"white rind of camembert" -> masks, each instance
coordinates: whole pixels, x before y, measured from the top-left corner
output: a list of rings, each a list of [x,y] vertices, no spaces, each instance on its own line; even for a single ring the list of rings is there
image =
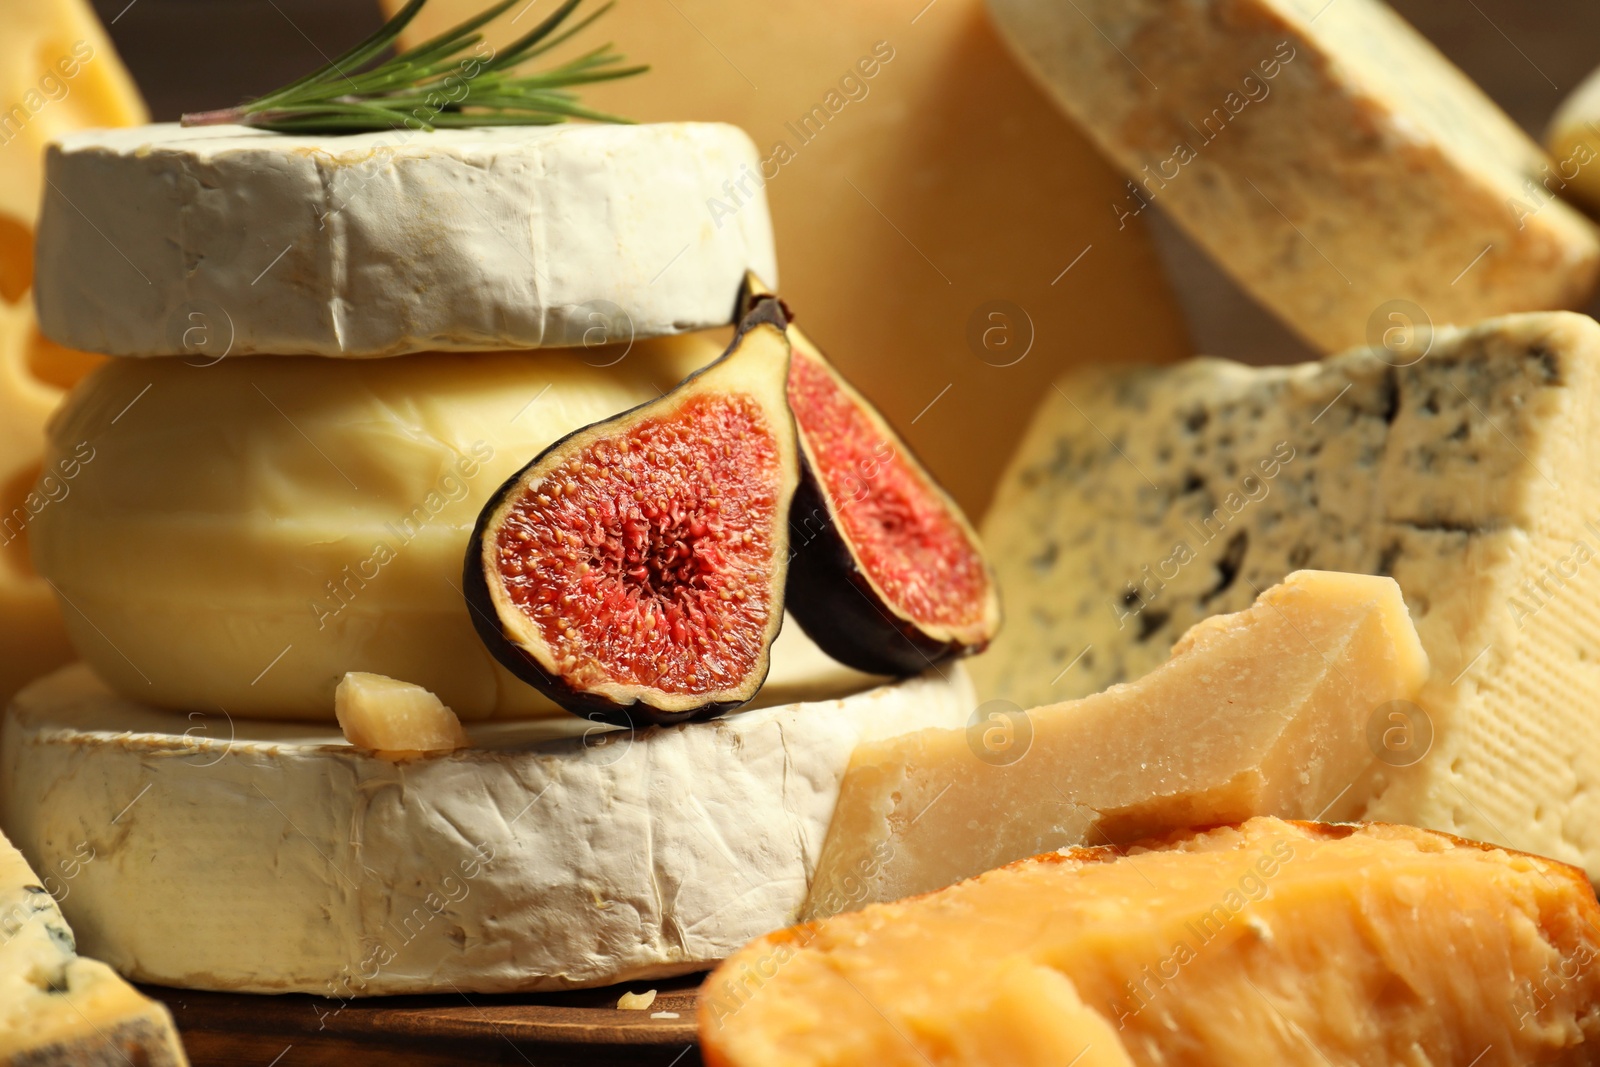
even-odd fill
[[[596,330],[632,338],[668,334],[729,323],[746,269],[771,279],[776,269],[770,220],[759,188],[743,209],[715,224],[706,207],[730,174],[760,166],[754,143],[737,127],[709,122],[377,132],[334,137],[278,134],[233,126],[192,128],[163,124],[69,135],[49,150],[35,281],[42,328],[52,339],[71,347],[120,355],[304,354],[365,358],[417,351],[514,349],[582,344]]]
[[[4,828],[40,870],[52,871],[92,851],[93,863],[77,863],[63,907],[83,948],[137,980],[198,989],[314,993],[340,999],[377,994],[528,991],[599,985],[704,969],[754,937],[793,922],[805,898],[851,753],[858,742],[965,722],[973,707],[970,685],[959,666],[840,699],[792,704],[628,735],[569,720],[472,725],[473,747],[441,757],[391,761],[354,749],[330,726],[247,721],[158,711],[114,696],[80,664],[33,683],[11,705],[0,746]]]

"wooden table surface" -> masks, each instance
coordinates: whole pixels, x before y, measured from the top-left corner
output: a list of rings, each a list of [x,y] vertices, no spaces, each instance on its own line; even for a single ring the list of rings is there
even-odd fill
[[[695,1067],[701,1062],[694,1040],[694,999],[702,976],[695,975],[606,988],[553,994],[499,995],[457,994],[423,997],[386,997],[345,1001],[297,994],[275,996],[200,992],[145,986],[145,992],[169,1005],[194,1067],[353,1067],[366,1063],[397,1067],[433,1067],[465,1063],[655,1067]],[[642,992],[654,988],[659,994],[646,1010],[619,1010],[616,1006],[621,992]]]

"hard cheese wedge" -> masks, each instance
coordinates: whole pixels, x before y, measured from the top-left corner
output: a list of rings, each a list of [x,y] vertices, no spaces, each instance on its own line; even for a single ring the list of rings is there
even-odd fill
[[[1600,427],[1600,327],[1585,316],[1556,313],[1507,317],[1464,330],[1441,330],[1404,352],[1375,348],[1304,366],[1254,369],[1216,360],[1197,360],[1172,369],[1104,369],[1069,375],[1049,393],[982,529],[1013,622],[973,666],[982,696],[1030,705],[1092,692],[1156,668],[1177,636],[1209,614],[1240,610],[1260,590],[1301,566],[1394,576],[1406,598],[1434,672],[1420,702],[1427,714],[1390,720],[1382,729],[1370,792],[1357,798],[1369,817],[1426,826],[1552,856],[1600,873],[1600,623]]]
[[[336,726],[165,712],[115,697],[80,664],[40,680],[18,694],[0,736],[0,815],[7,831],[47,872],[72,864],[81,841],[96,859],[78,865],[62,904],[84,948],[134,979],[187,988],[320,994],[340,1000],[378,994],[504,992],[589,986],[703,970],[754,937],[797,920],[851,754],[858,742],[964,721],[972,706],[971,687],[960,668],[855,693],[740,712],[711,722],[630,732],[605,729],[577,718],[471,724],[472,748],[405,762],[377,757],[347,744]]]
[[[58,468],[42,472],[51,479],[38,489],[43,425],[66,389],[78,380],[95,358],[49,343],[38,330],[31,298],[34,232],[43,183],[43,147],[52,139],[88,126],[117,126],[146,121],[144,105],[86,0],[0,0],[0,23],[7,27],[0,41],[0,103],[0,129],[0,702],[6,701],[25,682],[70,660],[71,651],[52,592],[30,564],[28,529],[34,517],[69,490]]]
[[[1594,1063],[1600,1048],[1600,908],[1582,872],[1554,862],[1408,827],[1319,825],[1262,818],[1231,828],[1183,834],[1122,852],[1105,846],[1035,857],[919,899],[883,905],[760,938],[715,971],[702,991],[698,1018],[706,1062],[715,1067],[818,1067],[844,1064],[1147,1067],[1235,1067],[1242,1064],[1486,1067]]]
[[[1413,698],[1427,674],[1427,662],[1395,583],[1388,578],[1301,571],[1266,592],[1246,611],[1203,621],[1179,641],[1169,662],[1142,679],[1080,700],[989,718],[984,705],[967,729],[928,730],[864,745],[851,760],[807,907],[809,915],[829,915],[864,900],[890,900],[942,886],[1046,849],[1079,844],[1120,843],[1182,827],[1241,820],[1258,814],[1320,817],[1347,792],[1373,758],[1366,738],[1369,720],[1387,706]]]
[[[1109,210],[1133,218],[1153,203],[1169,214],[1239,282],[1308,341],[1329,352],[1360,343],[1387,328],[1382,305],[1404,299],[1440,324],[1523,310],[1581,307],[1595,283],[1600,244],[1591,224],[1542,186],[1550,159],[1468,79],[1380,0],[1204,0],[1175,7],[1161,0],[1093,0],[1075,8],[1044,0],[990,0],[997,24],[1022,62],[1130,177],[1124,196]]]
[[[114,1067],[134,1063],[147,1067],[178,1067],[187,1063],[168,1009],[143,996],[101,962],[76,955],[73,935],[60,913],[54,893],[70,894],[74,875],[95,858],[92,848],[75,846],[72,863],[41,882],[16,847],[0,835],[0,1064],[34,1067]]]

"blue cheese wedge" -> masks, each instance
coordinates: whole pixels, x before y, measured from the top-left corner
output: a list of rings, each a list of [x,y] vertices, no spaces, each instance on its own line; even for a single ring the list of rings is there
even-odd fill
[[[142,995],[104,963],[77,955],[74,937],[56,902],[70,896],[76,877],[96,860],[92,846],[76,841],[44,880],[38,877],[16,847],[0,835],[0,1063],[31,1067],[115,1067],[128,1063],[148,1067],[185,1067],[187,1062],[168,1010]]]
[[[1600,241],[1592,224],[1554,195],[1562,183],[1551,160],[1486,95],[1381,0],[1081,0],[990,0],[995,22],[1021,63],[1127,174],[1126,192],[1104,207],[1123,226],[1134,225],[1152,204],[1169,215],[1238,282],[1310,343],[1328,352],[1370,342],[1389,325],[1384,306],[1400,299],[1420,308],[1435,323],[1461,323],[1510,312],[1584,306],[1600,267]]]
[[[843,696],[782,704],[707,722],[626,733],[576,719],[468,724],[472,748],[397,762],[352,747],[333,724],[286,723],[159,710],[116,697],[81,664],[41,679],[16,697],[0,740],[0,807],[7,832],[47,870],[71,861],[81,841],[96,859],[78,867],[63,905],[85,949],[133,979],[186,988],[322,994],[329,1012],[355,996],[408,993],[501,992],[592,986],[703,970],[754,937],[795,921],[810,886],[851,753],[860,742],[965,722],[973,707],[970,684],[960,667]]]
[[[1406,822],[1547,855],[1600,873],[1600,631],[1600,425],[1600,326],[1586,316],[1559,312],[1511,316],[1434,334],[1404,356],[1386,349],[1356,350],[1320,363],[1259,369],[1208,358],[1165,368],[1095,368],[1067,374],[1048,392],[982,530],[1008,602],[1009,626],[973,668],[981,696],[1032,706],[1079,696],[1143,675],[1165,660],[1174,641],[1201,618],[1240,610],[1292,570],[1313,568],[1392,576],[1399,582],[1433,670],[1416,703],[1369,709],[1370,767],[1330,814]]]
[[[364,357],[430,350],[486,350],[581,345],[598,333],[629,338],[668,334],[729,323],[746,269],[772,279],[776,267],[765,197],[758,187],[744,210],[714,227],[705,210],[729,176],[761,162],[746,134],[724,123],[669,123],[392,131],[339,136],[288,135],[233,127],[184,128],[167,124],[72,134],[50,148],[34,282],[43,331],[68,347],[119,355],[209,357],[258,353]]]

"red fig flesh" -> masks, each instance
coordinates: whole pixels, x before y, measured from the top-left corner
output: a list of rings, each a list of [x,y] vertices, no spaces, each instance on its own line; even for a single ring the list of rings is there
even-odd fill
[[[809,637],[833,658],[861,670],[885,675],[921,672],[945,658],[981,652],[997,632],[1001,619],[997,586],[976,534],[962,512],[873,405],[844,379],[815,345],[791,322],[786,329],[792,348],[787,394],[801,445],[801,481],[791,513],[788,607]],[[753,278],[747,280],[748,299],[760,299],[767,291]]]
[[[770,647],[782,622],[790,505],[798,477],[797,445],[784,394],[789,356],[779,304],[765,300],[748,315],[726,354],[663,397],[571,435],[548,449],[499,489],[481,515],[465,560],[466,594],[481,636],[503,664],[565,707],[588,717],[630,725],[710,716],[753,699],[767,673]]]

